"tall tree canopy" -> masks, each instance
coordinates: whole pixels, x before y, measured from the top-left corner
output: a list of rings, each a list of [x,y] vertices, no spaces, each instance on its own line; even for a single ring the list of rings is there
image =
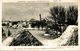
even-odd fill
[[[65,13],[66,13],[64,8],[60,6],[58,6],[60,7],[56,6],[50,9],[50,11],[51,17],[54,18],[55,22],[58,22],[60,24],[64,22],[65,22]]]
[[[75,25],[78,17],[78,8],[73,6],[70,6],[67,11],[67,21],[68,25]]]
[[[54,28],[56,29],[55,30],[61,30],[59,31],[62,32],[61,25],[64,25],[65,21],[66,9],[65,11],[64,7],[60,6],[56,6],[50,9],[51,18],[55,21],[55,24],[54,25],[58,27]],[[57,29],[56,28],[60,28],[58,29]],[[59,25],[60,26],[58,26],[58,25]]]

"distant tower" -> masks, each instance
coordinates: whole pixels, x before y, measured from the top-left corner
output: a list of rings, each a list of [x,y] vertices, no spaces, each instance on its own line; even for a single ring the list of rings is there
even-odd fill
[[[39,14],[40,20],[41,22],[41,14]]]

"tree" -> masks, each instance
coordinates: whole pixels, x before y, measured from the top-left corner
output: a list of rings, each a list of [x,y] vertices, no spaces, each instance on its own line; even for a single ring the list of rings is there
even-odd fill
[[[4,30],[2,27],[2,32],[3,34]]]
[[[78,8],[73,6],[70,6],[67,11],[67,24],[70,25],[75,25],[78,17]]]
[[[45,19],[44,19],[40,21],[40,26],[42,27],[42,31],[44,26],[45,27],[47,24]]]
[[[54,7],[50,9],[51,18],[55,21],[55,25],[58,24],[61,31],[62,33],[61,25],[63,24],[64,26],[65,20],[65,16],[66,12],[64,8],[60,6],[59,7],[57,6]],[[57,30],[56,29],[56,31],[57,31]]]
[[[28,21],[31,22],[37,21],[33,18]]]
[[[11,34],[10,30],[8,28],[8,36],[12,35]]]
[[[4,29],[2,27],[2,36],[6,36],[5,33]]]
[[[36,20],[33,18],[29,20],[30,23],[32,28],[34,28],[36,25]]]
[[[36,21],[36,26],[38,29],[39,31],[40,27],[40,21]]]
[[[32,21],[31,26],[33,29],[36,25],[36,23],[34,22],[33,23]]]

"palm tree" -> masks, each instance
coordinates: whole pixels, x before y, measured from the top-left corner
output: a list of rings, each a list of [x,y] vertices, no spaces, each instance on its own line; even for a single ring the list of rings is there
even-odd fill
[[[61,27],[62,23],[64,26],[65,20],[65,13],[66,13],[64,8],[60,6],[59,7],[57,6],[54,7],[50,9],[51,18],[55,21],[55,25],[58,24],[61,31],[62,33]],[[57,31],[57,30],[56,29],[56,31]]]
[[[78,8],[73,6],[70,6],[67,11],[67,24],[70,25],[75,25],[78,17]]]

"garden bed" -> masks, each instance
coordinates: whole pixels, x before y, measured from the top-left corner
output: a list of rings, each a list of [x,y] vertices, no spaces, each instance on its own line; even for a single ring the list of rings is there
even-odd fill
[[[23,32],[14,38],[10,45],[11,46],[42,46],[42,43],[37,40],[29,31],[23,31]]]

